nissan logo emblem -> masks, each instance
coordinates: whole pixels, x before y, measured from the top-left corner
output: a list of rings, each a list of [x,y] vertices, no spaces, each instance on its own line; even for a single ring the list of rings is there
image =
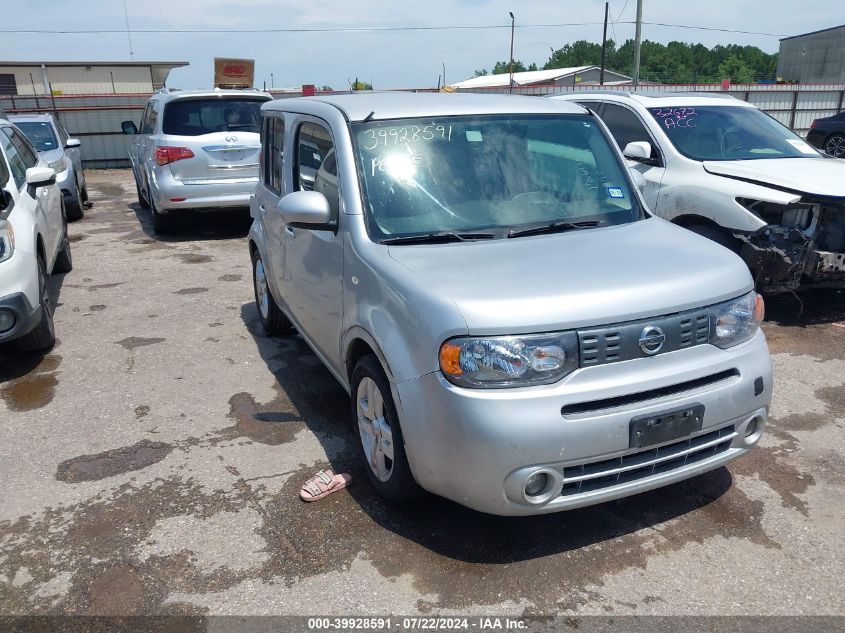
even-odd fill
[[[232,143],[237,141],[239,137],[235,136],[226,136],[225,139],[228,142]]]
[[[639,338],[638,343],[641,350],[648,355],[653,355],[658,353],[662,348],[666,338],[664,333],[660,327],[648,325],[644,328]]]

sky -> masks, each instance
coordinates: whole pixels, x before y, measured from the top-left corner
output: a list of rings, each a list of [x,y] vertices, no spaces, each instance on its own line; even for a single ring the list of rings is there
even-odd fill
[[[126,0],[135,61],[188,61],[190,66],[172,71],[167,85],[177,88],[204,88],[213,84],[213,57],[255,58],[255,86],[293,87],[309,84],[344,89],[357,77],[378,89],[435,87],[444,65],[448,84],[472,77],[475,69],[490,69],[496,61],[509,59],[511,10],[515,17],[514,58],[543,65],[553,49],[582,38],[601,42],[604,0],[161,0]],[[0,30],[0,61],[129,61],[130,53],[122,0],[6,0]],[[643,0],[643,22],[751,31],[773,35],[716,32],[643,24],[643,38],[664,43],[675,40],[713,46],[717,44],[755,45],[767,52],[777,52],[780,37],[845,24],[844,0],[812,0],[798,4],[793,0]],[[608,36],[620,43],[633,36],[636,0],[611,0]],[[230,30],[475,26],[488,25],[502,28],[400,31],[243,33]],[[58,34],[20,32],[25,30],[120,31],[115,33]],[[218,29],[220,33],[142,33],[147,30]]]

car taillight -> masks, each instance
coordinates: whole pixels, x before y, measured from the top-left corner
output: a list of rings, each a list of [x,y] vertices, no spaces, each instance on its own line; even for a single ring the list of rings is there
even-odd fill
[[[817,120],[813,120],[810,125],[810,128],[813,129],[816,127]]]
[[[183,147],[160,146],[155,148],[155,159],[158,165],[165,165],[176,161],[194,157],[194,154],[190,148]]]

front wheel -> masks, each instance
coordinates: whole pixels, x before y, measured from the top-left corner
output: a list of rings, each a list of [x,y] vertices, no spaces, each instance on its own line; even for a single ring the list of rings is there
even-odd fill
[[[278,334],[285,330],[290,329],[291,323],[278,306],[270,290],[265,266],[257,247],[252,254],[254,293],[256,305],[261,323],[265,333],[271,336]]]
[[[845,158],[845,135],[841,134],[834,134],[826,140],[824,148],[826,153],[837,158]]]
[[[55,336],[52,301],[50,296],[49,281],[44,260],[39,256],[37,261],[39,280],[39,305],[41,309],[41,320],[35,328],[18,340],[18,347],[23,351],[45,354],[51,350],[55,344]]]
[[[391,502],[400,503],[418,498],[423,492],[413,477],[404,447],[404,441],[392,395],[389,381],[376,356],[370,355],[361,359],[354,368],[352,378],[352,408],[355,431],[359,439],[359,445],[368,479],[380,495]]]
[[[70,243],[68,233],[67,219],[63,216],[63,231],[60,245],[60,249],[57,255],[53,268],[53,272],[58,273],[67,273],[71,271],[73,266]]]
[[[719,228],[703,224],[687,226],[686,228],[691,231],[709,239],[721,245],[735,253],[739,251],[739,245],[735,239],[726,232]]]

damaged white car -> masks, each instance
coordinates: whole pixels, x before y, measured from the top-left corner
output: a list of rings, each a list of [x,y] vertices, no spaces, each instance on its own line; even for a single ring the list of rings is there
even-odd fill
[[[752,105],[726,95],[678,94],[659,96],[620,92],[602,91],[563,95],[552,98],[578,102],[602,118],[634,169],[642,175],[641,188],[654,214],[715,240],[739,254],[748,265],[761,292],[775,293],[813,287],[845,288],[845,162],[824,156],[787,128]]]

